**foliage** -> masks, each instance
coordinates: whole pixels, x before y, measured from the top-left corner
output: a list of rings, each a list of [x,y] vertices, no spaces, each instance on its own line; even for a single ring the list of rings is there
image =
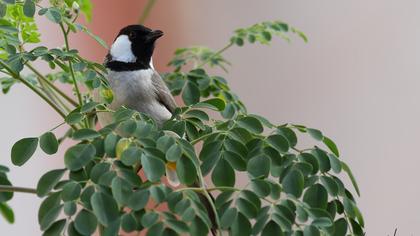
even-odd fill
[[[79,32],[87,33],[100,43],[104,42],[75,22],[79,14],[78,4],[73,1],[50,1],[50,7],[41,6],[35,1],[0,0],[0,71],[6,76],[0,80],[4,94],[16,83],[22,83],[41,97],[63,118],[63,123],[37,137],[23,138],[12,147],[11,156],[14,165],[20,166],[28,163],[38,146],[49,156],[56,153],[63,139],[70,138],[76,143],[65,151],[64,168],[49,171],[41,177],[35,190],[13,187],[7,176],[8,168],[0,165],[0,213],[12,224],[15,216],[7,203],[15,192],[31,192],[44,199],[39,209],[38,220],[44,235],[61,235],[66,231],[68,235],[92,235],[98,228],[101,235],[116,235],[120,232],[147,231],[147,235],[207,235],[212,227],[212,215],[215,215],[217,232],[225,231],[232,235],[363,235],[364,220],[353,195],[338,176],[344,170],[349,176],[358,195],[359,191],[349,167],[341,160],[335,143],[318,130],[295,124],[276,125],[261,116],[247,113],[245,106],[231,90],[223,77],[210,75],[204,69],[205,65],[226,68],[229,64],[222,56],[223,52],[233,46],[241,46],[246,42],[268,44],[276,34],[287,39],[289,33],[296,33],[306,41],[306,36],[282,21],[266,22],[236,31],[227,46],[218,51],[203,47],[179,48],[170,64],[175,67],[174,72],[165,74],[164,78],[172,93],[182,97],[185,106],[177,108],[174,115],[161,129],[146,115],[123,107],[114,111],[92,100],[93,92],[97,90],[109,104],[114,96],[108,87],[103,66],[82,58],[77,51],[69,47],[68,34]],[[51,20],[63,34],[66,47],[50,49],[30,44],[39,42],[39,34],[33,18],[36,13]],[[97,112],[112,112],[114,123],[98,130],[94,129]],[[315,146],[303,149],[298,146],[299,135],[309,135],[326,148]],[[166,184],[164,176],[171,168],[176,170],[176,175],[183,186],[175,189]],[[42,60],[50,66],[51,72],[45,75],[39,72],[30,62]],[[68,96],[54,85],[63,82],[73,88],[74,96]],[[91,3],[85,0],[77,0],[86,17],[90,18]],[[55,128],[67,124],[71,129],[61,138],[56,138]],[[245,186],[237,185],[237,176],[240,172],[249,180]],[[210,118],[209,110],[221,113],[222,119]],[[203,204],[203,195],[211,202],[211,213]],[[193,63],[191,70],[183,70],[187,63]],[[32,72],[28,75],[21,73],[24,67]],[[140,168],[144,173],[144,178],[137,175]],[[79,85],[88,89],[80,93]],[[204,183],[207,175],[212,183]],[[213,201],[210,192],[216,197]]]

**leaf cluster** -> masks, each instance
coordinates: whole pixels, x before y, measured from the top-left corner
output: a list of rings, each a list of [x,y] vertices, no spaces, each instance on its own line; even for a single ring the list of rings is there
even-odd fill
[[[65,150],[63,168],[48,171],[39,180],[35,192],[38,197],[44,198],[38,212],[38,222],[45,235],[91,235],[99,229],[100,235],[116,235],[120,232],[144,232],[148,235],[206,235],[213,229],[233,235],[363,235],[364,221],[351,190],[342,181],[342,171],[349,176],[355,191],[359,196],[359,189],[350,169],[342,159],[335,143],[318,130],[301,125],[289,124],[277,125],[258,115],[248,113],[238,96],[231,91],[226,79],[218,75],[211,75],[204,69],[206,65],[225,68],[229,64],[221,54],[233,45],[242,46],[246,42],[268,44],[276,34],[288,40],[287,33],[296,33],[306,41],[306,37],[299,31],[280,21],[265,22],[235,31],[227,46],[216,52],[205,47],[179,48],[170,64],[176,69],[163,77],[174,96],[180,96],[185,105],[176,109],[171,119],[160,128],[148,115],[122,107],[114,111],[107,107],[114,97],[107,85],[104,66],[81,57],[78,51],[69,47],[68,34],[79,32],[87,33],[100,43],[104,42],[77,23],[78,9],[73,9],[75,0],[51,1],[48,7],[41,6],[35,1],[0,0],[0,72],[6,75],[0,82],[5,94],[15,82],[21,82],[38,94],[63,117],[63,124],[72,127],[63,137],[57,139],[54,128],[37,137],[23,138],[14,144],[11,151],[12,163],[18,167],[28,163],[38,147],[47,155],[55,155],[64,139],[69,138],[75,144]],[[35,14],[47,17],[62,31],[66,47],[50,49],[40,45],[29,50],[23,46],[40,41],[33,18]],[[0,192],[0,213],[11,223],[14,219],[13,212],[7,203],[13,196],[13,192]],[[97,130],[95,122],[100,111],[112,114],[113,122]],[[13,187],[7,177],[8,168],[0,165],[0,191]],[[51,72],[43,75],[30,64],[38,59],[50,65]],[[308,135],[318,143],[305,149],[298,141],[302,135]],[[73,88],[74,96],[69,97],[56,87],[55,83],[63,83]],[[89,1],[77,0],[88,19],[91,6]],[[181,187],[176,188],[166,183],[169,176],[175,176]],[[93,101],[94,92],[104,97],[104,104]],[[245,185],[239,184],[238,175],[246,177]],[[33,74],[21,75],[24,68],[29,69]],[[191,61],[194,65],[189,71],[184,66]],[[80,92],[79,85],[86,87],[86,92]],[[207,200],[211,207],[206,207]]]

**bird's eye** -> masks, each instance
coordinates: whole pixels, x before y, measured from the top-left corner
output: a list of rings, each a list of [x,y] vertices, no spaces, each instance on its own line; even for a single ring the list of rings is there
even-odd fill
[[[136,33],[134,32],[130,32],[129,35],[128,34],[130,40],[137,38],[136,37]]]

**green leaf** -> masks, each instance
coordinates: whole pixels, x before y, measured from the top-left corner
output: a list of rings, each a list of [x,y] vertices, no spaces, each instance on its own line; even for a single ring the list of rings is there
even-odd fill
[[[92,235],[95,231],[98,223],[95,215],[88,211],[84,209],[80,211],[76,217],[74,222],[74,226],[78,232],[84,235]]]
[[[75,202],[65,202],[64,205],[64,210],[63,208],[65,215],[69,216],[73,216],[76,212],[77,211],[77,207]]]
[[[304,231],[304,236],[320,236],[320,232],[319,231],[315,226],[309,225],[307,226],[305,226]]]
[[[15,220],[14,212],[13,211],[6,203],[0,202],[0,214],[5,218],[8,223],[13,224]]]
[[[321,141],[323,140],[323,136],[322,132],[316,129],[307,128],[307,131],[310,135],[311,136],[316,140]]]
[[[57,212],[57,208],[58,210],[57,216],[62,208],[58,209],[59,206],[60,208],[61,194],[57,192],[50,195],[42,201],[38,211],[38,221],[41,226],[47,222],[46,218],[47,218],[51,217],[47,215],[54,215],[50,213],[52,212]],[[55,220],[55,218],[51,220]]]
[[[0,192],[0,202],[4,202],[8,201],[13,198],[14,194],[13,192]],[[0,185],[12,186],[12,183],[10,182],[5,174],[0,172]]]
[[[317,218],[312,221],[312,225],[319,227],[328,227],[332,226],[333,223],[332,222],[330,218],[328,217],[320,217],[318,218]]]
[[[247,217],[242,214],[243,213],[238,213],[238,214],[234,222],[231,227],[231,236],[238,236],[251,235],[251,225]]]
[[[99,163],[95,165],[90,172],[90,177],[91,181],[95,183],[99,183],[99,181],[100,177],[104,175],[104,174],[110,170],[111,165],[108,163]]]
[[[274,221],[271,221],[267,223],[263,230],[261,234],[261,236],[272,236],[277,235],[275,236],[280,236],[284,235],[282,230],[280,226]]]
[[[118,206],[116,202],[112,197],[107,194],[99,192],[95,192],[92,196],[91,199],[91,203],[93,211],[97,218],[100,223],[106,226],[118,219],[119,215],[119,211]]]
[[[6,15],[7,11],[7,5],[2,2],[0,2],[0,18],[2,18]]]
[[[310,186],[306,191],[303,197],[303,201],[313,208],[317,208],[326,209],[328,201],[328,194],[324,187],[323,186],[319,184],[315,184],[315,185]]]
[[[271,165],[271,161],[269,157],[263,154],[264,155],[259,155],[252,158],[248,161],[247,167],[247,171],[251,177],[255,178],[259,178],[261,177],[265,178],[269,176]]]
[[[271,191],[271,188],[269,182],[265,180],[259,179],[255,179],[251,181],[251,187],[254,192],[260,197],[265,197],[269,195]],[[274,185],[277,186],[279,185]]]
[[[73,139],[78,140],[91,140],[101,136],[98,132],[92,129],[84,128],[82,129],[76,130],[73,134]]]
[[[82,188],[79,183],[75,182],[67,182],[63,187],[63,189],[61,195],[64,202],[72,201],[78,199],[81,193]]]
[[[135,231],[137,227],[137,222],[133,214],[129,214],[127,213],[123,215],[121,219],[121,228],[125,231],[123,232],[127,232],[127,233]]]
[[[238,154],[234,152],[230,151],[223,151],[223,158],[228,161],[235,170],[241,171],[245,171],[246,169],[247,164],[243,158]],[[226,147],[226,142],[225,145]]]
[[[165,155],[166,159],[171,162],[176,162],[182,155],[182,150],[180,146],[176,144],[173,144],[167,151]]]
[[[235,185],[235,173],[233,169],[229,163],[225,160],[224,159],[220,159],[216,165],[212,173],[211,177],[213,182],[215,186],[227,186],[231,187]]]
[[[59,10],[55,8],[49,8],[47,12],[46,13],[46,17],[51,21],[58,24],[59,23],[61,22],[62,18],[61,14]]]
[[[164,230],[163,223],[161,222],[157,222],[159,223],[155,224],[148,229],[146,236],[158,236],[162,235],[162,234]]]
[[[320,178],[321,182],[331,196],[337,196],[338,192],[338,188],[339,188],[337,184],[334,179],[328,176],[321,176]]]
[[[99,103],[92,101],[90,102],[89,102],[85,104],[80,108],[80,112],[83,113],[91,112],[98,104],[99,106]]]
[[[64,219],[57,221],[52,224],[43,234],[42,236],[54,236],[61,235],[63,231],[66,224],[66,220]]]
[[[104,141],[104,146],[106,154],[111,157],[115,157],[116,155],[116,147],[118,140],[119,142],[119,137],[116,135],[112,133],[109,133],[106,137]]]
[[[190,235],[208,235],[209,231],[209,226],[205,223],[203,221],[199,216],[195,217],[191,224],[190,229]]]
[[[50,193],[50,192],[59,181],[62,177],[66,171],[66,169],[58,169],[56,170],[52,170],[46,173],[42,176],[38,182],[37,187],[37,194],[40,198],[41,197],[45,196]]]
[[[169,227],[179,234],[181,234],[185,233],[189,231],[189,229],[188,225],[184,222],[173,219],[167,219],[165,222]]]
[[[25,16],[32,18],[34,16],[35,12],[35,2],[34,4],[33,0],[25,0],[23,7],[23,11]]]
[[[279,127],[276,132],[282,135],[286,138],[288,142],[290,147],[292,147],[296,146],[297,142],[297,137],[295,133],[292,129],[285,127]]]
[[[141,223],[143,226],[148,228],[155,224],[158,220],[159,219],[159,215],[157,213],[150,211],[148,212],[146,212],[141,218]]]
[[[65,118],[66,123],[70,124],[71,125],[76,124],[80,122],[81,122],[84,117],[85,116],[80,113],[76,112],[72,112],[68,114]]]
[[[198,119],[202,121],[208,121],[209,119],[209,118],[208,114],[203,111],[199,110],[190,110],[185,113],[185,117],[189,117]]]
[[[198,103],[193,106],[196,107],[201,107],[210,109],[218,111],[222,111],[224,110],[226,105],[224,101],[222,99],[218,98],[212,98]]]
[[[198,103],[200,99],[200,91],[197,85],[192,82],[188,81],[185,86],[183,90],[182,97],[183,100],[186,105],[192,105]]]
[[[331,168],[330,162],[329,158],[325,152],[319,149],[316,149],[312,151],[312,153],[316,158],[318,160],[319,166],[319,170],[322,172],[326,172],[330,170]]]
[[[360,197],[360,193],[358,185],[355,178],[352,173],[351,170],[346,163],[342,162],[341,163],[342,169],[347,173],[352,183],[352,184],[355,189],[358,196]]]
[[[330,151],[336,155],[338,158],[339,156],[339,151],[335,143],[329,138],[325,136],[323,138],[323,143],[328,147]]]
[[[35,152],[38,145],[38,138],[23,138],[14,144],[11,151],[11,156],[12,162],[14,165],[21,166],[27,162]]]
[[[347,232],[348,226],[347,222],[345,218],[340,218],[334,222],[334,230],[335,228],[334,235],[337,236],[345,236]]]
[[[127,166],[132,166],[140,162],[141,160],[141,154],[142,154],[141,150],[137,147],[130,147],[126,149],[125,149],[121,155],[121,158],[120,158],[123,164]]]
[[[68,226],[67,231],[67,235],[70,236],[84,236],[81,234],[75,229],[74,222],[71,222]]]
[[[283,178],[281,182],[284,190],[285,192],[293,195],[296,197],[300,197],[303,191],[304,183],[304,177],[300,170],[292,170]]]
[[[232,225],[235,220],[237,216],[237,212],[236,208],[228,208],[223,214],[220,221],[221,225],[219,226],[223,229],[227,229]]]
[[[142,163],[145,174],[148,180],[152,182],[158,182],[165,172],[165,164],[162,160],[155,157],[149,155],[147,156],[143,154],[141,157],[141,163]]]
[[[16,1],[14,0],[4,0],[2,1],[8,4],[15,4]]]
[[[238,198],[236,201],[236,204],[240,212],[244,214],[247,218],[251,219],[256,217],[259,209],[250,201],[246,199],[242,198]]]
[[[329,153],[327,154],[330,161],[330,164],[333,171],[338,174],[339,173],[340,173],[342,169],[341,162],[335,155]]]
[[[85,166],[92,160],[95,158],[96,151],[95,147],[91,144],[79,144],[72,147],[67,150],[64,156],[64,161],[65,165],[68,169],[72,171],[76,171],[79,170]]]
[[[44,214],[42,218],[40,218],[40,224],[41,230],[45,230],[49,228],[57,218],[59,215],[63,207],[63,205],[58,205],[60,206],[56,206],[53,208],[48,210],[45,215]]]
[[[184,157],[179,158],[177,162],[176,163],[176,172],[179,179],[182,184],[189,185],[193,184],[196,181],[197,177],[197,170],[192,160],[186,156],[182,156]]]
[[[120,206],[122,205],[126,205],[130,196],[132,193],[132,189],[129,183],[125,180],[120,177],[114,177],[111,184],[112,192],[114,198]]]
[[[267,139],[268,144],[274,148],[278,151],[282,153],[285,152],[287,152],[289,148],[289,141],[282,135],[270,135]]]
[[[57,139],[55,135],[51,132],[45,132],[40,138],[40,146],[43,151],[47,154],[51,155],[56,153],[58,150],[58,146],[59,144]]]
[[[239,119],[237,122],[238,125],[243,128],[251,132],[252,133],[258,133],[256,134],[262,133],[264,129],[260,121],[257,119],[253,117],[247,116],[249,117],[244,117]]]
[[[134,211],[137,211],[143,209],[147,204],[149,200],[150,194],[147,188],[143,190],[138,190],[132,194],[131,195],[128,200],[127,205],[130,208]]]

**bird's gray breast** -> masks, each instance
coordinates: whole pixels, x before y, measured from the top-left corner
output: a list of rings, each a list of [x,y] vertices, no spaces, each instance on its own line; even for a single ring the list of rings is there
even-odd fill
[[[152,80],[153,73],[157,73],[152,69],[146,69],[148,70],[125,71],[118,72],[116,71],[109,71],[108,76],[108,80],[111,88],[114,94],[114,99],[110,106],[111,109],[115,110],[122,106],[147,114],[150,116],[160,125],[171,117],[171,114],[166,107],[161,104],[157,98],[156,93],[157,92]],[[99,119],[102,126],[110,123],[111,121],[109,114],[100,114]]]

